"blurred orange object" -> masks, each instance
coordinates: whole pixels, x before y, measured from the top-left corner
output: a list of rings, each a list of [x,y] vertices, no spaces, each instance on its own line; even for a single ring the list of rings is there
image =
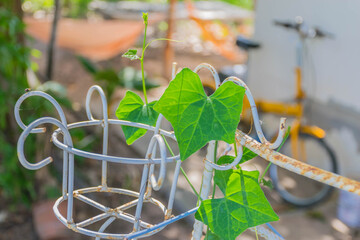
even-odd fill
[[[133,46],[138,37],[143,33],[143,21],[119,20],[91,21],[80,19],[68,19],[64,18],[59,21],[56,43],[56,45],[71,50],[80,55],[95,60],[105,60],[111,58]],[[43,19],[39,20],[32,18],[25,18],[25,22],[27,26],[26,31],[29,35],[46,43],[49,41],[52,21]]]
[[[221,22],[214,23],[213,21],[209,20],[204,20],[198,17],[196,14],[198,10],[195,7],[192,0],[188,0],[184,3],[186,3],[186,8],[188,12],[190,19],[196,22],[202,31],[203,36],[206,40],[211,42],[216,48],[221,55],[231,61],[236,62],[239,57],[239,52],[237,46],[233,43],[235,43],[235,35],[232,33],[227,25]]]

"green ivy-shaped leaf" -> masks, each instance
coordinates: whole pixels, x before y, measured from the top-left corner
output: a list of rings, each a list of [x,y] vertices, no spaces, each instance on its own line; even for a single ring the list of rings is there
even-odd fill
[[[188,68],[184,68],[180,73],[178,73],[167,89],[154,108],[158,112],[163,114],[168,121],[172,124],[179,147],[181,160],[184,160],[202,147],[211,140],[222,140],[229,143],[233,143],[234,139],[235,131],[240,120],[240,115],[242,108],[242,102],[245,91],[243,87],[239,86],[232,82],[227,82],[223,84],[217,89],[213,95],[207,96],[204,91],[199,76]]]
[[[275,212],[274,212],[262,191],[258,182],[259,172],[257,171],[244,171],[240,169],[232,170],[233,169],[225,171],[216,171],[214,179],[216,183],[225,196],[225,198],[204,200],[195,215],[196,219],[201,221],[208,225],[212,232],[224,239],[231,240],[235,238],[248,228],[260,225],[268,222],[275,221],[279,219]]]
[[[133,60],[140,59],[140,57],[135,54],[137,54],[137,50],[135,49],[129,49],[127,52],[122,55],[122,57],[129,58],[127,59]]]
[[[156,100],[146,105],[144,103],[140,97],[135,93],[131,91],[127,91],[125,96],[120,103],[116,111],[116,116],[121,120],[125,120],[140,123],[142,123],[154,126],[156,123],[159,114],[152,108],[156,102]],[[135,141],[142,136],[148,131],[145,129],[121,125],[126,139],[127,144],[131,145]]]

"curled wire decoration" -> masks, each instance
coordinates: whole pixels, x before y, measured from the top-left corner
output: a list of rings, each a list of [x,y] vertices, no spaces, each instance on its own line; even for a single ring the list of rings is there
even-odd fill
[[[260,122],[256,105],[253,97],[250,90],[246,84],[240,79],[236,77],[229,77],[225,79],[223,83],[230,81],[235,83],[236,84],[245,88],[245,92],[246,96],[247,97],[250,104],[252,114],[256,131],[261,143],[266,144],[267,144],[269,148],[273,149],[278,148],[281,144],[283,140],[286,130],[285,128],[286,118],[281,118],[280,121],[278,135],[276,139],[273,143],[270,143],[266,138],[262,130]]]
[[[164,180],[166,172],[166,163],[167,153],[165,144],[163,139],[159,134],[155,134],[152,138],[149,144],[149,146],[146,155],[149,160],[150,164],[152,161],[152,157],[156,155],[156,149],[158,145],[160,147],[159,148],[161,159],[159,174],[158,178],[156,179],[154,172],[154,164],[151,164],[150,167],[149,174],[150,180],[152,187],[155,191],[157,191],[162,187]]]
[[[14,113],[17,124],[24,130],[27,126],[25,125],[21,119],[20,115],[21,105],[22,104],[24,100],[32,96],[38,96],[42,97],[46,99],[54,106],[58,113],[62,124],[66,126],[67,124],[66,118],[64,113],[61,107],[57,101],[51,96],[48,94],[44,92],[38,91],[31,91],[22,95],[18,100],[15,105],[14,109]],[[32,129],[31,133],[42,133],[46,131],[46,128],[34,128],[36,129]]]
[[[87,116],[90,121],[94,121],[95,120],[91,112],[91,110],[90,106],[92,94],[96,91],[100,95],[102,106],[103,119],[103,124],[101,125],[103,128],[103,146],[102,153],[103,155],[107,155],[108,149],[108,135],[109,131],[108,110],[108,106],[107,102],[106,97],[103,90],[100,86],[96,85],[93,85],[88,91],[86,97],[86,110]],[[107,163],[106,161],[102,161],[102,172],[101,183],[102,185],[106,190],[107,186]]]
[[[222,170],[220,171],[228,170],[234,167],[238,164],[240,163],[243,153],[243,149],[242,145],[237,145],[237,155],[233,161],[229,164],[223,165],[219,165],[212,162],[208,161],[207,162],[211,167],[217,170]]]
[[[20,97],[16,103],[14,109],[14,113],[17,124],[24,130],[28,128],[21,119],[20,114],[21,105],[24,100],[32,96],[38,96],[43,98],[49,101],[55,108],[60,118],[62,126],[67,126],[67,121],[64,112],[59,104],[53,97],[46,93],[41,91],[31,91],[27,92]],[[68,155],[69,155],[65,149],[63,149],[63,168],[62,193],[65,197],[67,193],[68,169]],[[32,170],[38,169],[52,162],[52,158],[50,157],[45,159],[37,165],[34,166],[38,167]],[[31,128],[26,132],[33,133],[44,133],[46,130],[46,128]],[[67,142],[70,139],[64,138],[64,144],[68,146],[72,142]],[[18,149],[18,155],[23,154],[23,158],[24,157],[23,150],[20,152]],[[24,137],[23,141],[25,141],[27,135],[20,135]],[[27,161],[25,161],[26,166],[23,164],[24,167],[32,165],[27,165]],[[22,141],[20,136],[18,141]],[[19,142],[18,145],[19,148]]]
[[[70,134],[67,129],[61,122],[54,118],[47,117],[43,117],[34,121],[27,126],[21,134],[18,140],[17,148],[18,156],[19,160],[24,167],[31,170],[37,170],[47,165],[53,161],[53,157],[48,157],[44,159],[37,163],[32,163],[28,162],[25,156],[24,151],[24,144],[27,137],[32,131],[33,130],[40,125],[47,123],[53,124],[54,125],[58,127],[62,132],[63,133],[67,143],[69,147],[72,147],[72,140]]]
[[[34,129],[40,125],[45,124],[52,124],[58,127],[64,135],[64,139],[68,147],[73,147],[71,136],[66,126],[62,124],[59,120],[49,117],[43,117],[34,121],[27,126],[22,133],[19,138],[17,146],[18,157],[22,165],[26,168],[33,170],[37,170],[47,165],[53,161],[52,157],[48,157],[37,163],[33,164],[27,161],[24,153],[24,144],[27,137],[31,132]],[[67,189],[71,193],[73,192],[74,182],[74,155],[70,153],[69,155],[69,159],[64,159],[63,184],[63,197],[68,198],[67,219],[68,222],[72,222],[73,197],[72,193],[66,196]],[[68,186],[65,185],[68,183]]]
[[[209,70],[211,73],[214,79],[215,83],[216,89],[221,85],[221,82],[218,74],[215,68],[209,64],[207,63],[202,63],[198,65],[194,70],[195,73],[197,73],[202,69],[204,68]]]
[[[91,109],[90,107],[92,94],[96,91],[100,95],[101,99],[103,116],[103,119],[106,123],[108,120],[108,107],[106,98],[105,94],[103,90],[100,86],[96,85],[95,85],[91,87],[90,88],[87,93],[86,98],[86,113],[89,120],[95,120],[92,114]]]

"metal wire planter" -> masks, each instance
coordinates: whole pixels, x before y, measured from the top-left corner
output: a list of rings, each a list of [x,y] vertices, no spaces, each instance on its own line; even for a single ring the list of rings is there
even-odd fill
[[[196,212],[198,207],[189,210],[177,216],[172,216],[172,212],[181,162],[180,155],[168,156],[163,136],[176,140],[174,133],[159,128],[164,117],[160,114],[155,127],[139,123],[113,119],[108,119],[108,108],[105,94],[99,86],[92,86],[89,90],[86,97],[86,108],[87,120],[79,122],[68,124],[63,111],[55,99],[46,93],[37,91],[26,92],[16,103],[14,112],[17,123],[24,130],[19,138],[17,147],[19,160],[26,169],[37,170],[54,161],[50,156],[37,163],[28,162],[24,153],[24,144],[27,137],[30,133],[43,133],[46,129],[38,127],[44,124],[52,124],[58,128],[52,133],[51,140],[55,146],[63,151],[63,163],[62,196],[58,198],[53,207],[54,213],[63,224],[74,231],[97,239],[132,239],[148,237],[160,231],[168,225],[176,221],[186,217]],[[207,199],[210,192],[213,169],[222,170],[227,170],[238,164],[241,159],[243,145],[263,158],[281,167],[332,186],[360,194],[360,183],[352,180],[308,165],[274,151],[282,142],[285,131],[285,119],[281,119],[278,137],[273,143],[267,141],[262,131],[254,99],[245,83],[235,77],[231,77],[224,81],[231,81],[246,88],[246,95],[250,103],[255,127],[260,143],[240,131],[236,135],[236,145],[238,153],[233,163],[226,165],[219,165],[214,163],[214,154],[215,142],[211,141],[208,146],[208,153],[205,159],[202,187],[200,191],[202,200]],[[152,135],[144,158],[128,158],[108,155],[109,125],[129,126],[147,129]],[[143,166],[142,176],[138,192],[120,188],[109,187],[107,183],[108,162]],[[74,155],[101,162],[101,185],[79,189],[74,189]],[[43,117],[31,122],[27,127],[22,121],[20,115],[21,104],[26,99],[33,96],[43,97],[55,107],[60,120],[50,117]],[[101,154],[84,151],[73,146],[70,130],[89,126],[101,126],[103,137]],[[121,196],[129,196],[135,199],[114,208],[110,208],[84,195],[93,192],[117,194]],[[157,191],[161,189],[165,178],[168,163],[175,163],[174,173],[167,205],[150,196],[153,190]],[[74,222],[74,198],[91,206],[101,211],[98,215],[79,222]],[[160,209],[163,214],[163,221],[156,224],[149,223],[142,220],[141,215],[144,203],[149,203]],[[104,231],[117,219],[132,223],[133,231],[126,233],[108,233]],[[90,111],[91,99],[93,92],[98,92],[101,98],[103,116],[102,119],[95,119]],[[268,227],[258,226],[257,230],[260,235],[267,239],[284,239],[269,224]],[[216,87],[220,86],[220,81],[216,71],[213,67],[207,64],[201,64],[193,71],[197,72],[204,68],[210,70],[215,80]],[[194,226],[192,239],[200,239],[203,231],[203,223],[196,220]],[[97,231],[87,228],[91,225],[107,219]],[[58,210],[59,204],[67,204],[67,213],[63,215]],[[155,177],[154,170],[155,166],[159,166],[159,174]],[[130,208],[136,208],[134,215],[127,213]],[[172,72],[174,77],[176,70],[175,64]],[[59,140],[59,135],[63,135],[63,140]]]
[[[60,221],[66,226],[74,231],[99,239],[123,239],[131,237],[131,233],[121,234],[103,233],[106,229],[114,220],[119,219],[129,222],[133,224],[133,233],[142,230],[153,229],[137,237],[138,238],[149,236],[163,229],[166,226],[161,226],[154,228],[154,225],[141,220],[141,212],[144,203],[149,203],[154,205],[162,211],[164,216],[164,220],[168,219],[171,215],[173,206],[177,180],[181,163],[179,155],[172,157],[168,157],[165,144],[162,135],[176,140],[174,134],[160,129],[162,117],[160,116],[155,127],[150,126],[143,124],[107,118],[107,104],[105,96],[102,89],[98,86],[94,86],[89,89],[86,100],[86,108],[88,120],[71,124],[67,124],[64,112],[54,98],[44,92],[34,91],[25,93],[18,101],[15,106],[15,115],[17,123],[24,129],[18,140],[18,156],[22,165],[28,169],[35,170],[42,168],[54,160],[49,157],[35,164],[28,162],[24,154],[24,144],[27,137],[30,133],[37,133],[44,132],[46,128],[38,128],[38,126],[45,124],[53,124],[59,128],[53,132],[51,139],[53,144],[63,151],[63,172],[62,195],[56,202],[53,208],[55,214]],[[107,155],[108,147],[109,125],[124,125],[147,129],[154,133],[149,143],[147,152],[145,158],[127,158]],[[143,172],[139,192],[135,192],[130,190],[110,187],[107,186],[107,162],[143,165]],[[101,161],[102,169],[101,185],[94,187],[79,189],[74,189],[74,155]],[[27,126],[21,120],[19,111],[22,102],[32,96],[39,96],[44,98],[51,102],[59,114],[61,121],[50,117],[43,117],[34,121]],[[87,126],[101,126],[103,130],[103,143],[102,154],[92,153],[81,150],[74,147],[69,130]],[[110,193],[130,196],[136,199],[115,208],[109,208],[83,195],[91,192]],[[166,164],[171,162],[176,162],[173,182],[167,206],[155,199],[151,197],[152,190],[159,190],[162,186],[165,177],[166,169]],[[103,212],[98,215],[80,222],[74,222],[73,213],[74,198],[75,198]],[[90,108],[91,97],[94,91],[97,91],[101,97],[103,109],[103,119],[95,119],[92,115]],[[103,224],[98,231],[89,230],[85,227],[104,219],[108,219]],[[59,212],[58,207],[62,202],[67,202],[67,213],[65,217]],[[136,206],[136,211],[134,216],[124,211]],[[160,167],[158,179],[154,173],[154,168],[156,164]],[[65,136],[63,142],[58,139],[59,135]],[[159,157],[155,156],[159,152]]]

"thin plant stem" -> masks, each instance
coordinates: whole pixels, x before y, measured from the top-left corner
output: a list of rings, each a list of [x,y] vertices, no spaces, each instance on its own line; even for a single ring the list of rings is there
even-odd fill
[[[146,45],[147,26],[148,24],[149,23],[145,22],[145,29],[143,43],[142,54],[140,60],[141,64],[142,80],[143,90],[145,101],[146,106],[148,103],[146,91],[144,68],[144,56]]]
[[[257,231],[257,227],[254,227],[255,229],[256,240],[259,240]]]
[[[214,162],[215,160],[214,164],[215,163],[217,162],[217,158],[216,157],[217,153],[218,141],[215,141],[214,156]],[[216,186],[214,181],[212,195],[212,199],[214,199],[215,195]]]
[[[202,200],[199,194],[196,190],[195,188],[190,181],[186,173],[182,167],[180,167],[180,169],[185,178],[192,189],[194,193],[198,198]],[[167,141],[164,135],[162,135],[162,139],[163,138],[166,145],[172,156],[176,156],[175,155]]]
[[[171,148],[164,135],[162,135],[162,137],[166,145],[172,156],[176,156],[175,155]]]
[[[271,161],[267,166],[265,170],[261,176],[259,183],[260,182],[261,182],[265,176],[265,175],[272,164]]]
[[[190,181],[186,173],[182,167],[180,167],[180,169],[184,176],[187,181],[195,194],[197,196],[198,200],[201,200],[202,202],[202,199],[200,195],[196,190]]]
[[[214,156],[214,163],[218,162],[217,161],[217,153],[218,141],[215,141]],[[215,181],[213,185],[212,195],[212,199],[214,199],[215,195],[216,187]],[[207,224],[207,230],[206,232],[210,231],[209,230],[209,226]]]

